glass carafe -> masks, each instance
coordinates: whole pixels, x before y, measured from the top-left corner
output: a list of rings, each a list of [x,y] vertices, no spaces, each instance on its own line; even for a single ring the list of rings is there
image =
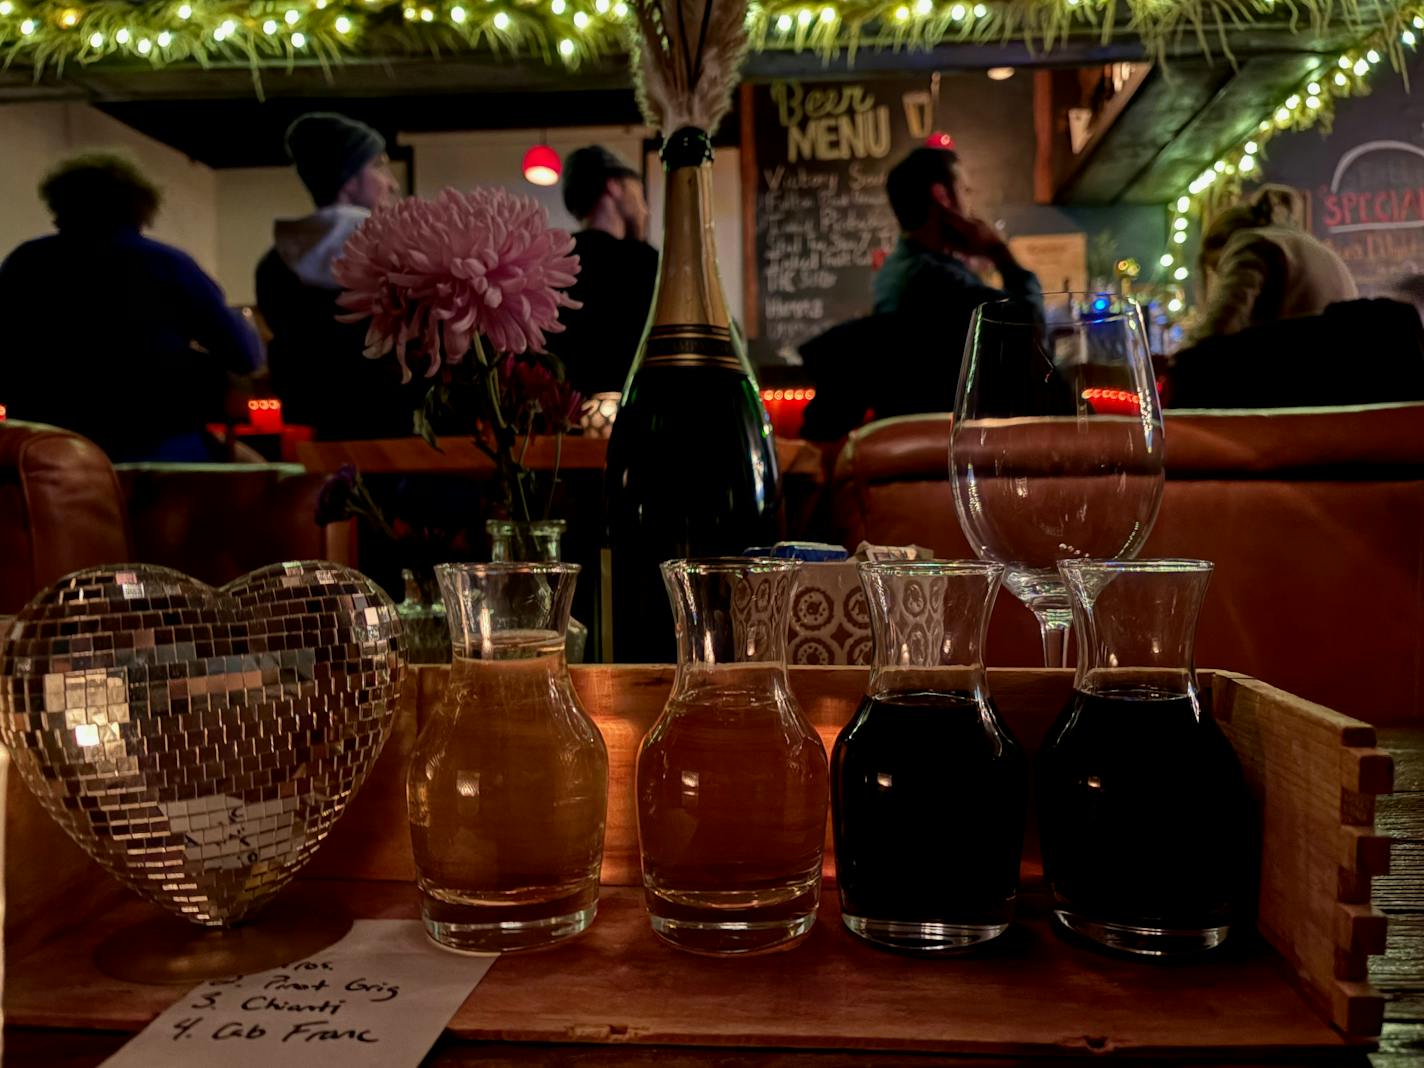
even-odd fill
[[[983,660],[984,632],[1005,569],[997,563],[931,561],[862,563],[859,567],[875,634],[875,663],[864,700],[836,742],[831,765],[837,877],[845,926],[868,941],[900,949],[930,951],[959,949],[991,940],[1008,929],[1016,900],[1026,803],[1027,765],[1023,750],[1001,720],[989,694]]]
[[[661,567],[676,620],[678,664],[673,691],[662,714],[644,739],[637,760],[637,813],[645,898],[655,933],[673,945],[698,953],[749,953],[784,946],[804,936],[814,924],[819,898],[828,799],[826,754],[820,738],[803,715],[788,686],[785,663],[789,605],[798,563],[788,560],[731,558],[669,561]]]
[[[1040,753],[1038,770],[1040,823],[1044,863],[1056,920],[1070,931],[1120,951],[1153,957],[1197,952],[1222,944],[1250,897],[1251,810],[1239,762],[1198,689],[1193,660],[1196,622],[1213,566],[1206,561],[1161,559],[1138,561],[1063,561],[1059,566],[1071,596],[1079,649],[1073,696]]]
[[[607,800],[608,762],[604,740],[573,692],[563,649],[577,564],[520,564],[442,564],[436,568],[446,607],[454,652],[446,694],[416,741],[408,776],[409,816],[425,925],[432,939],[450,948],[492,952],[538,947],[570,937],[586,929],[596,914]]]

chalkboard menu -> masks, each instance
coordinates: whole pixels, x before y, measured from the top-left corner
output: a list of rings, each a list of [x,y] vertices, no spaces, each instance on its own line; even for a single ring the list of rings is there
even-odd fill
[[[743,192],[754,200],[756,268],[751,278],[749,336],[753,355],[762,363],[794,362],[796,346],[836,324],[871,313],[871,283],[878,257],[892,248],[900,232],[885,196],[885,178],[892,166],[933,131],[933,104],[928,77],[825,82],[779,81],[752,87],[754,186],[750,158],[745,171],[750,187]]]
[[[1340,101],[1328,137],[1312,131],[1281,135],[1271,140],[1264,173],[1267,180],[1292,186],[1307,194],[1310,209],[1303,223],[1342,257],[1364,295],[1386,295],[1405,276],[1424,274],[1424,131],[1424,100],[1416,88],[1424,72],[1424,59],[1413,58],[1408,73],[1414,92],[1391,72],[1381,72],[1369,95]]]

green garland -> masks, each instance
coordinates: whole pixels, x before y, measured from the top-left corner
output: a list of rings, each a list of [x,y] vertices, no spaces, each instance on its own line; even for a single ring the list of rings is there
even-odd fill
[[[29,64],[39,71],[69,64],[127,60],[157,66],[184,61],[282,67],[309,60],[335,64],[345,57],[468,51],[531,55],[575,67],[588,58],[621,51],[633,23],[626,0],[355,0],[149,0],[0,0],[0,51],[7,64]],[[1361,16],[1356,0],[982,0],[767,0],[750,5],[747,18],[751,47],[756,50],[809,50],[826,56],[863,47],[930,48],[945,42],[1021,41],[1036,51],[1050,51],[1071,36],[1138,37],[1156,58],[1181,45],[1228,55],[1231,32],[1262,26],[1318,31],[1333,23],[1355,24]],[[1396,29],[1401,13],[1387,0],[1381,10],[1386,29]]]
[[[1259,179],[1270,140],[1282,133],[1318,128],[1329,131],[1338,100],[1369,93],[1369,79],[1387,63],[1403,73],[1409,55],[1424,41],[1424,5],[1396,9],[1387,26],[1368,33],[1320,70],[1304,78],[1243,140],[1225,147],[1168,207],[1168,244],[1157,262],[1156,279],[1172,293],[1164,309],[1172,320],[1184,318],[1192,302],[1189,283],[1194,273],[1184,254],[1194,227],[1199,228],[1214,212],[1238,200],[1244,183]]]

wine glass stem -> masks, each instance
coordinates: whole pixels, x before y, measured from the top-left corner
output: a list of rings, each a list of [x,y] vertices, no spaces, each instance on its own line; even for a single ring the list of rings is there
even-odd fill
[[[1071,610],[1060,608],[1035,609],[1035,615],[1039,624],[1044,654],[1045,667],[1056,668],[1067,667],[1067,651],[1072,619]]]

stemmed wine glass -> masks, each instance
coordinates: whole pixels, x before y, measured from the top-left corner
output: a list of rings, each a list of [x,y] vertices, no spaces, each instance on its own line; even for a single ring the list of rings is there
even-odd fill
[[[1044,295],[1043,308],[1017,299],[980,305],[973,317],[958,385],[950,450],[950,464],[956,509],[963,531],[978,557],[1005,564],[1005,586],[1029,608],[1039,621],[1047,666],[1065,666],[1071,604],[1055,564],[1062,558],[1135,558],[1153,527],[1163,492],[1163,425],[1141,310],[1134,301],[1110,294],[1054,293]]]

